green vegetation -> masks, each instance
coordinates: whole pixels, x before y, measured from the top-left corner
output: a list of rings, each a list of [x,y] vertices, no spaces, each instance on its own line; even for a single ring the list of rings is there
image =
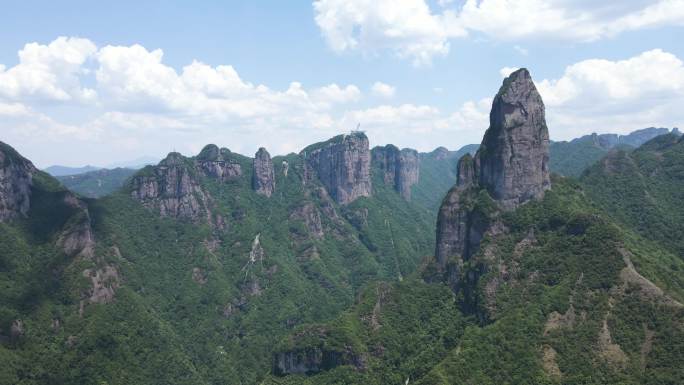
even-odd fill
[[[422,297],[419,314],[413,314],[411,308],[402,309],[401,322],[395,322],[397,308],[374,308],[372,296],[363,299],[337,320],[309,330],[344,328],[344,346],[356,347],[362,353],[375,351],[371,347],[385,335],[393,336],[380,355],[366,354],[368,364],[364,371],[345,365],[310,377],[293,376],[273,377],[273,383],[337,384],[352,383],[374,384],[401,383],[408,377],[412,383],[425,384],[477,383],[482,384],[517,383],[554,384],[652,383],[675,384],[684,380],[684,371],[680,364],[684,334],[681,323],[684,308],[670,303],[666,296],[681,300],[684,290],[681,281],[672,280],[672,271],[644,268],[673,263],[675,271],[684,267],[682,261],[674,259],[658,244],[646,242],[630,230],[615,225],[606,215],[589,204],[580,185],[570,180],[555,178],[553,187],[541,202],[532,202],[515,211],[498,217],[506,231],[499,235],[486,237],[479,252],[465,264],[461,277],[473,287],[473,292],[459,292],[452,305],[438,304]],[[626,250],[640,273],[653,282],[670,282],[664,296],[649,297],[642,287],[621,277],[626,267],[622,250]],[[449,291],[443,283],[426,284],[419,280],[407,280],[385,288],[385,292],[419,293]],[[447,331],[449,338],[420,342],[418,352],[401,351],[413,337],[428,334],[436,337]],[[326,335],[315,339],[301,339],[302,344],[325,344]],[[395,330],[416,319],[420,320],[416,330]],[[395,364],[414,361],[414,356],[428,360],[417,366]],[[292,348],[300,332],[292,335],[282,349]],[[474,203],[486,208],[487,197],[476,196]],[[369,313],[374,314],[380,327],[368,323]],[[605,320],[609,336],[607,341],[602,327]],[[494,221],[497,217],[494,212],[484,209]],[[452,314],[448,317],[442,313],[446,307]]]
[[[90,198],[99,198],[110,194],[122,188],[126,182],[137,170],[122,168],[116,168],[114,169],[103,169],[75,175],[62,176],[56,177],[62,184],[70,190],[77,193],[82,196]]]

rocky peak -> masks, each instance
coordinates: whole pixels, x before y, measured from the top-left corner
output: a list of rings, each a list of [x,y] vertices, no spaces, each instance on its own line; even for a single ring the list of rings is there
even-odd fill
[[[195,159],[197,169],[205,176],[223,182],[234,179],[242,175],[242,170],[240,165],[230,159],[231,151],[225,148],[220,149],[215,144],[210,144],[205,146]]]
[[[131,196],[147,207],[159,210],[160,215],[164,216],[193,219],[199,219],[204,207],[206,211],[207,196],[200,187],[194,166],[191,160],[178,153],[172,152],[156,166],[148,166],[135,175],[131,182]]]
[[[363,196],[371,196],[370,159],[371,161],[368,138],[361,132],[352,132],[351,134],[339,135],[325,142],[316,144],[303,149],[302,154],[306,160],[306,179],[310,179],[312,173],[316,175],[322,184],[337,203],[342,204],[347,204]]]
[[[462,156],[459,160],[457,166],[457,186],[464,188],[467,188],[471,186],[476,182],[475,177],[476,172],[475,169],[475,162],[472,156],[469,153]]]
[[[410,200],[411,194],[411,186],[418,182],[420,161],[417,151],[410,149],[404,149],[400,150],[394,145],[389,144],[384,147],[377,147],[373,149],[372,154],[373,163],[381,170],[385,184],[392,185],[397,192],[406,200]]]
[[[19,216],[23,216],[27,215],[30,205],[30,199],[33,174],[37,171],[31,162],[23,157],[10,146],[0,141],[0,222],[5,222]]]
[[[528,71],[521,68],[505,79],[501,88],[494,99],[490,116],[490,127],[486,131],[475,161],[479,173],[478,181],[504,209],[512,209],[532,199],[540,198],[546,190],[550,188],[549,159],[549,136],[545,118],[545,107]]]
[[[457,170],[457,183],[448,193],[443,201],[438,214],[435,257],[443,269],[454,258],[451,270],[453,276],[457,276],[461,265],[477,252],[482,239],[492,224],[490,216],[478,203],[485,199],[480,193],[484,189],[501,210],[511,210],[528,201],[542,197],[545,191],[550,188],[549,163],[549,136],[545,120],[544,105],[527,70],[521,69],[511,74],[504,82],[493,102],[490,118],[490,125],[475,156],[465,155],[459,160]]]
[[[271,196],[275,188],[274,166],[269,153],[265,148],[262,147],[258,149],[253,162],[253,172],[252,187],[256,193],[269,197]]]
[[[440,146],[431,152],[431,155],[437,160],[443,160],[449,157],[449,150],[446,148],[442,146]]]

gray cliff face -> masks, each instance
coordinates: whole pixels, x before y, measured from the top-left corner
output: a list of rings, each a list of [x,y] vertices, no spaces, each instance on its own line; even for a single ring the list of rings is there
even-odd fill
[[[315,173],[330,195],[338,204],[347,204],[362,196],[371,196],[370,159],[370,154],[368,138],[363,133],[355,132],[348,135],[342,135],[334,138],[309,151],[305,150],[304,155],[306,159],[306,167]],[[310,178],[312,173],[305,169],[306,178]]]
[[[533,199],[539,199],[551,187],[548,167],[549,157],[549,139],[544,114],[544,105],[527,70],[522,69],[513,73],[504,83],[494,100],[490,117],[490,125],[475,156],[465,155],[459,160],[457,170],[457,183],[449,192],[443,201],[438,214],[435,255],[440,267],[444,269],[451,259],[456,270],[467,260],[478,251],[480,242],[493,223],[491,213],[487,213],[486,204],[481,205],[484,199],[492,198],[500,210],[511,210]],[[483,198],[481,190],[487,190],[489,197]]]
[[[91,225],[91,219],[87,205],[73,194],[69,192],[64,196],[64,203],[75,211],[68,225],[62,231],[57,241],[58,246],[62,248],[67,256],[78,257],[90,259],[94,258],[95,242]]]
[[[196,158],[196,167],[204,176],[215,179],[223,183],[224,182],[235,179],[242,175],[242,170],[240,165],[229,160],[230,151],[224,148],[220,149],[215,145],[211,144],[204,147],[204,148]]]
[[[549,170],[549,136],[545,118],[545,107],[528,71],[522,68],[505,79],[503,85],[494,100],[490,116],[490,126],[486,132],[475,159],[479,174],[479,184],[489,192],[493,199],[497,200],[504,209],[512,209],[532,199],[540,198],[551,185]]]
[[[161,216],[184,218],[195,220],[199,218],[206,209],[207,197],[201,188],[194,172],[191,161],[176,153],[171,153],[157,166],[149,168],[151,172],[137,175],[133,178],[131,196],[147,207],[157,209]]]
[[[410,200],[411,196],[411,187],[418,182],[419,178],[420,159],[418,152],[412,149],[404,149],[400,150],[395,146],[390,144],[383,147],[377,147],[373,149],[372,154],[373,163],[382,171],[384,183],[388,185],[392,185],[397,192],[406,200]]]
[[[322,239],[324,236],[324,231],[320,215],[314,204],[310,202],[306,202],[306,203],[292,210],[290,215],[290,219],[298,220],[303,222],[307,228],[311,236],[316,239]]]
[[[271,196],[275,189],[275,182],[274,167],[270,155],[265,148],[261,147],[256,154],[253,163],[253,172],[252,187],[256,193],[269,197]]]
[[[0,142],[0,222],[5,222],[10,220],[19,216],[26,216],[30,206],[30,198],[33,174],[37,171],[31,162],[21,156],[10,146]]]
[[[329,350],[316,347],[275,353],[273,359],[273,373],[279,376],[291,374],[314,374],[325,370],[329,370],[342,365],[353,365],[357,371],[365,369],[365,363],[363,358],[355,354],[349,349],[342,351]]]

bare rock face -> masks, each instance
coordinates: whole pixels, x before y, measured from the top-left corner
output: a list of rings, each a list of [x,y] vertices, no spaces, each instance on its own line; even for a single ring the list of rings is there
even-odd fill
[[[451,261],[456,270],[479,249],[480,242],[492,225],[491,215],[484,209],[487,199],[493,199],[499,210],[511,210],[533,199],[541,198],[551,185],[548,167],[549,155],[549,137],[544,115],[544,105],[527,70],[523,68],[513,73],[505,80],[494,100],[490,117],[490,126],[475,157],[466,154],[459,160],[457,183],[448,193],[440,207],[436,232],[436,259],[442,269]],[[484,189],[488,194],[481,195]]]
[[[71,257],[79,257],[91,260],[94,256],[95,242],[91,225],[91,220],[87,205],[73,194],[69,192],[64,196],[64,203],[75,211],[67,226],[63,229],[57,241],[58,246],[64,250],[65,254]]]
[[[270,155],[266,149],[262,147],[256,152],[253,164],[253,172],[252,187],[256,193],[269,197],[271,196],[275,188],[275,184],[274,167]],[[285,162],[284,171],[287,176],[287,163]]]
[[[383,147],[377,147],[373,149],[372,154],[373,163],[382,171],[385,184],[392,185],[397,192],[406,200],[410,200],[411,194],[411,186],[418,182],[419,176],[420,159],[417,151],[410,149],[404,149],[400,150],[395,146],[390,144]]]
[[[147,207],[158,210],[161,216],[190,219],[195,220],[201,217],[207,208],[208,198],[199,185],[192,162],[178,153],[170,153],[158,166],[147,168],[133,178],[131,196]]]
[[[324,237],[324,232],[321,219],[318,211],[313,203],[308,202],[292,210],[290,215],[290,219],[302,221],[306,226],[311,236],[316,239],[320,239]]]
[[[351,365],[357,370],[363,370],[365,367],[365,362],[363,357],[354,353],[350,348],[339,350],[334,350],[317,347],[307,347],[309,348],[295,349],[291,351],[278,352],[274,354],[273,361],[273,373],[279,376],[291,374],[314,374],[323,371],[329,370],[342,365]]]
[[[24,158],[8,145],[0,141],[0,222],[6,222],[19,216],[26,216],[30,206],[30,199],[33,173],[38,172],[31,162]]]
[[[544,104],[527,70],[521,69],[507,77],[494,100],[490,116],[490,127],[486,132],[479,150],[476,155],[479,182],[504,209],[512,209],[532,199],[540,198],[551,187],[549,169],[549,136],[545,118],[545,109]]]
[[[116,289],[120,287],[120,278],[117,269],[111,265],[107,265],[99,269],[87,269],[83,271],[83,276],[90,279],[91,285],[88,301],[91,303],[97,303],[102,304],[109,303],[113,301]]]
[[[311,146],[303,151],[306,162],[305,174],[308,179],[311,174],[308,169],[312,170],[335,201],[340,204],[347,204],[363,196],[371,196],[370,159],[369,141],[365,134],[360,132],[354,132],[348,135],[341,135],[318,145]]]
[[[231,161],[229,156],[231,152],[225,148],[220,149],[215,145],[211,144],[206,146],[205,146],[195,160],[198,171],[207,177],[215,179],[223,183],[224,182],[235,179],[243,174],[240,164]]]

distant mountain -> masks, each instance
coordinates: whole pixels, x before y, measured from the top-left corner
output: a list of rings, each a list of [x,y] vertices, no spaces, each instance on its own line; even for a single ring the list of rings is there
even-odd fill
[[[677,136],[681,136],[681,132],[676,128],[671,129],[651,127],[634,131],[627,135],[609,134],[595,134],[586,135],[569,141],[552,142],[550,146],[550,167],[552,172],[567,176],[578,176],[589,166],[595,163],[613,149],[620,148],[628,150],[633,149],[658,136],[671,133]]]
[[[149,165],[156,165],[161,159],[149,156],[142,156],[144,157],[139,157],[131,160],[113,163],[106,166],[105,168],[112,169],[118,168],[139,169]]]
[[[438,214],[436,257],[427,257],[417,272],[398,283],[378,282],[365,288],[351,307],[331,321],[297,327],[274,347],[272,376],[260,383],[269,385],[396,384],[440,385],[471,384],[681,384],[684,377],[682,362],[684,305],[684,260],[667,249],[681,240],[662,236],[662,242],[653,242],[621,224],[591,201],[577,180],[549,175],[549,143],[543,103],[526,69],[510,74],[494,99],[489,127],[475,156],[465,155],[458,162],[458,180],[444,199]],[[656,145],[642,161],[643,171],[667,174],[654,179],[682,181],[679,150]],[[618,203],[623,194],[632,194],[639,199],[668,200],[667,189],[650,197],[641,184],[621,186],[622,176],[611,182],[611,191],[599,191],[596,196]],[[614,205],[613,210],[634,210],[639,203],[628,198],[626,206]],[[607,170],[620,174],[621,165],[612,166],[609,160]],[[681,199],[681,187],[672,200]],[[672,147],[675,135],[665,141]]]
[[[86,197],[93,198],[98,198],[109,194],[121,188],[127,179],[137,171],[129,168],[116,168],[114,169],[100,169],[79,174],[73,175],[57,176],[57,179],[66,187],[70,190]]]
[[[48,167],[43,170],[54,177],[69,175],[76,175],[81,174],[92,171],[98,170],[101,168],[89,165],[81,167],[71,167],[58,165],[54,165]]]

